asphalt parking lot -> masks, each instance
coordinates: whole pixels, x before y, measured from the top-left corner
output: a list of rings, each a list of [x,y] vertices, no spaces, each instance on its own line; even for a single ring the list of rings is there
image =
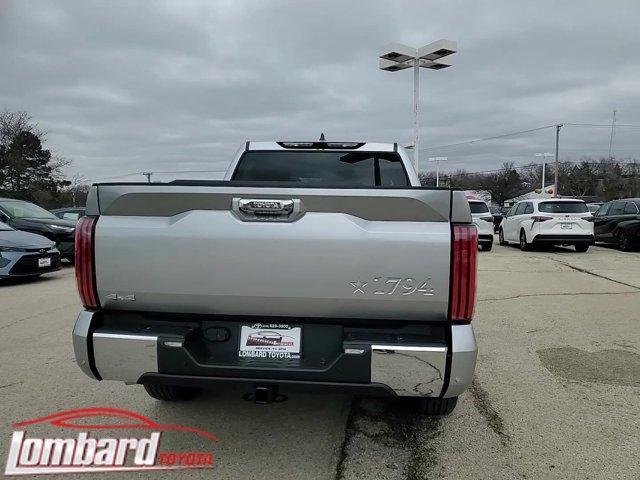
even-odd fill
[[[153,473],[148,477],[228,478],[328,479],[507,478],[640,478],[640,253],[625,253],[597,246],[582,254],[560,248],[549,251],[521,252],[515,248],[495,245],[492,252],[480,253],[479,298],[474,322],[480,349],[476,379],[472,389],[464,394],[452,416],[437,420],[419,418],[392,401],[353,399],[349,396],[292,394],[287,402],[259,406],[242,400],[236,391],[211,392],[190,403],[169,405],[154,402],[139,386],[89,380],[74,363],[70,334],[79,306],[71,267],[36,281],[0,286],[0,453],[5,464],[13,423],[70,408],[105,406],[133,410],[163,423],[184,424],[214,432],[220,439],[214,448],[218,470]],[[182,449],[203,449],[201,438],[176,439]]]

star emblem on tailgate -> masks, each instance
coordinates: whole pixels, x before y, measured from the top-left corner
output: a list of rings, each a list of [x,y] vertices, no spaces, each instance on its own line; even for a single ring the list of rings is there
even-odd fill
[[[358,280],[359,281],[351,282],[350,283],[354,289],[353,294],[360,293],[364,294],[365,293],[364,288],[369,284],[366,282],[362,282]]]

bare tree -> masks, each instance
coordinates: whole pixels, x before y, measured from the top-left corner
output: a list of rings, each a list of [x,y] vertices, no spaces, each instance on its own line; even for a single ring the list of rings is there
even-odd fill
[[[479,184],[479,189],[487,191],[490,195],[492,200],[502,206],[505,201],[518,195],[524,193],[524,189],[522,180],[519,174],[515,168],[513,162],[506,162],[502,164],[502,169],[497,172],[484,175]]]

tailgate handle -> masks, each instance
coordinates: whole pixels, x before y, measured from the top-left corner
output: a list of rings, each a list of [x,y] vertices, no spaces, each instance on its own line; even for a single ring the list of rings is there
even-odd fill
[[[247,221],[270,222],[292,222],[300,218],[304,213],[300,199],[253,199],[233,198],[232,203],[232,211],[240,220]]]

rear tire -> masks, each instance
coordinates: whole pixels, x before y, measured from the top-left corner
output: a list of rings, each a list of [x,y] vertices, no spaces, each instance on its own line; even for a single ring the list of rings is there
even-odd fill
[[[502,228],[500,228],[498,233],[499,235],[499,243],[501,246],[505,246],[509,244],[504,240],[504,234]]]
[[[524,231],[525,230],[521,230],[520,235],[520,240],[519,244],[520,248],[522,251],[526,251],[530,249],[530,244],[527,242],[526,235]]]
[[[152,397],[158,400],[172,402],[177,402],[191,400],[201,393],[201,390],[197,388],[178,386],[154,384],[144,384],[144,387],[147,393]]]
[[[487,251],[487,252],[492,250],[493,242],[483,242],[479,245],[481,245],[482,251]]]
[[[631,251],[632,249],[631,240],[628,235],[623,232],[621,232],[618,236],[618,245],[620,249],[621,250],[626,252],[627,251]]]
[[[420,414],[431,417],[450,415],[457,405],[458,397],[445,398],[423,397],[419,398],[412,398],[409,400],[413,400],[415,410]]]
[[[587,243],[583,243],[579,244],[576,244],[575,247],[576,252],[580,252],[582,253],[587,252],[589,248],[589,244]]]

